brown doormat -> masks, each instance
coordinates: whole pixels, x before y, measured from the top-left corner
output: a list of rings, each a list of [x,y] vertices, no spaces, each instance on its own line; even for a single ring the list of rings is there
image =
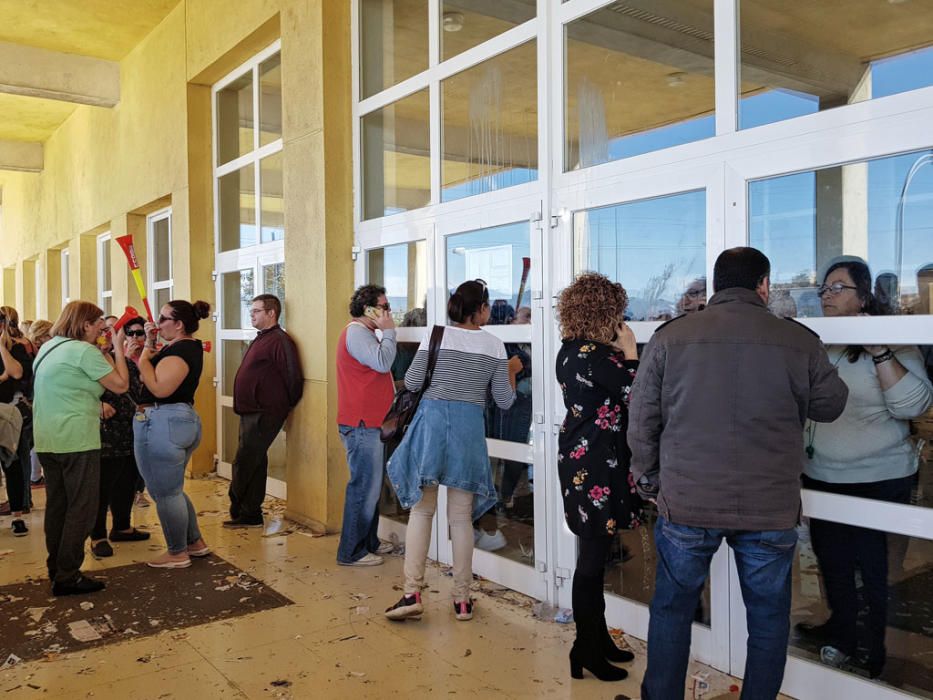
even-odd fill
[[[0,587],[0,619],[3,625],[0,637],[0,666],[9,660],[11,654],[23,661],[33,660],[158,633],[164,630],[176,630],[289,605],[293,601],[214,554],[194,561],[190,568],[171,570],[154,569],[143,563],[129,565],[93,572],[94,577],[106,582],[106,590],[90,595],[53,597],[48,580],[31,580]]]

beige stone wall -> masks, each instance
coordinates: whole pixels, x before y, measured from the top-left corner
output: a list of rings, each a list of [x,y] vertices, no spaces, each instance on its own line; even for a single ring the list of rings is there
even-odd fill
[[[130,232],[144,264],[146,244],[145,214],[166,203],[172,206],[174,296],[215,302],[211,272],[214,263],[212,188],[210,86],[276,39],[282,39],[287,306],[290,330],[299,342],[306,376],[305,399],[289,422],[288,445],[289,512],[294,516],[335,530],[340,524],[346,467],[335,425],[334,343],[345,321],[345,302],[352,289],[352,199],[349,25],[349,3],[344,0],[183,0],[121,63],[121,102],[113,109],[79,106],[45,144],[45,167],[41,173],[0,172],[3,211],[0,256],[3,279],[2,301],[53,319],[60,310],[61,289],[60,248],[70,249],[71,298],[97,299],[96,234],[108,230],[116,237]],[[203,442],[191,464],[194,472],[210,471],[217,447],[215,391],[210,380],[215,374],[213,353],[208,358],[196,403],[204,425]],[[140,302],[120,249],[113,244],[111,266],[114,310]],[[213,323],[203,323],[199,337],[214,340]],[[38,306],[35,299],[35,275],[41,280]]]

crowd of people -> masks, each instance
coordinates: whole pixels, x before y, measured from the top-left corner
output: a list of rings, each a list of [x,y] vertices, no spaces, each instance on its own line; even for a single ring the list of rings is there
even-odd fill
[[[706,279],[696,281],[684,295],[680,315],[660,326],[643,349],[625,321],[628,297],[622,285],[596,273],[582,273],[558,296],[557,313],[562,342],[554,368],[567,411],[558,436],[558,471],[567,527],[580,539],[571,595],[577,635],[569,656],[571,677],[581,678],[585,669],[604,682],[624,679],[633,654],[616,646],[605,623],[604,571],[617,532],[641,527],[647,511],[656,511],[657,582],[650,608],[647,668],[641,692],[644,699],[682,698],[693,621],[712,558],[723,540],[732,548],[747,612],[748,649],[742,698],[775,698],[781,685],[790,627],[791,573],[801,513],[800,488],[907,504],[919,466],[908,423],[933,405],[933,388],[921,350],[911,346],[860,345],[824,347],[812,330],[772,312],[769,259],[751,247],[722,252],[714,266],[713,297],[705,297]],[[23,330],[15,308],[0,306],[0,452],[15,536],[26,536],[32,484],[42,481],[46,489],[45,534],[54,595],[90,593],[105,585],[80,572],[88,537],[94,557],[113,556],[113,544],[146,541],[150,534],[132,525],[132,507],[143,482],[155,502],[167,549],[148,565],[167,569],[184,568],[210,553],[184,485],[185,467],[202,436],[194,403],[203,368],[203,345],[194,336],[210,305],[176,300],[161,307],[157,321],[134,318],[120,325],[91,302],[70,302],[54,324],[38,320]],[[496,415],[529,398],[530,355],[483,329],[498,312],[484,280],[464,281],[450,296],[446,311],[451,325],[433,327],[399,377],[395,324],[385,288],[370,284],[355,290],[336,349],[337,423],[350,469],[336,563],[349,567],[377,566],[391,547],[377,536],[380,496],[386,475],[402,508],[409,509],[401,598],[384,611],[391,621],[424,616],[425,568],[440,486],[445,487],[453,562],[452,609],[457,621],[473,618],[472,556],[485,535],[480,519],[500,502],[484,440]],[[249,314],[258,334],[245,353],[234,383],[234,409],[240,417],[239,445],[233,467],[228,528],[262,527],[268,450],[302,395],[303,377],[295,343],[280,326],[281,302],[271,294],[254,297]],[[873,678],[884,668],[889,540],[882,532],[812,518],[808,523],[831,614],[825,622],[799,624],[800,633],[820,641],[822,661],[837,668],[853,662],[860,640],[869,652],[860,662]],[[848,258],[829,265],[818,292],[825,317],[883,314],[866,262]],[[383,423],[399,390],[419,398],[411,421],[387,443]],[[860,606],[867,609],[866,639],[859,640]],[[525,465],[509,476],[512,488]]]

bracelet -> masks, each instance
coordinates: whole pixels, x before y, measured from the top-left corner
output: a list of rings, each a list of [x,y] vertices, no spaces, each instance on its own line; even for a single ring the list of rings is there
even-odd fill
[[[894,358],[894,353],[890,348],[883,353],[876,356],[872,356],[872,362],[876,365],[886,362]]]

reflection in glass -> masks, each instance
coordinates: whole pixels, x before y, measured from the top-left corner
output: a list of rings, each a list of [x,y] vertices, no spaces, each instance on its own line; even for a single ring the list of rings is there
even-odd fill
[[[415,358],[420,342],[402,342],[397,343],[396,357],[392,366],[391,371],[396,391],[404,389],[404,378],[405,374]],[[409,510],[402,508],[386,474],[383,481],[379,505],[379,514],[402,523],[408,523]],[[406,314],[406,319],[419,314],[423,317],[423,309],[417,308]],[[375,282],[370,278],[368,283],[384,284],[380,282]],[[390,304],[395,311],[395,302],[390,301]],[[424,321],[418,325],[425,325]]]
[[[474,524],[477,549],[494,552],[498,555],[529,566],[533,565],[535,560],[534,541],[534,472],[532,464],[518,463],[491,456],[490,467],[500,500],[496,506],[478,519]],[[507,502],[503,497],[502,493],[511,484],[512,492]]]
[[[429,95],[427,89],[414,94],[364,116],[361,121],[361,145],[363,201],[363,219],[370,219],[419,208],[429,204],[431,195],[429,152]]]
[[[251,301],[255,295],[254,276],[254,271],[250,269],[245,269],[222,274],[223,308],[222,327],[232,329],[248,329],[252,327],[250,313]]]
[[[268,477],[274,479],[284,482],[286,481],[286,444],[287,438],[285,426],[280,430],[270,447],[267,454],[268,460]]]
[[[684,311],[689,311],[705,303],[705,297],[696,293],[705,285],[706,247],[706,191],[697,191],[582,211],[574,212],[574,272],[595,271],[604,274],[625,286],[629,296],[628,320],[639,321],[667,320]]]
[[[783,315],[810,317],[823,315],[817,291],[827,268],[836,260],[854,256],[866,260],[874,276],[873,292],[882,300],[887,314],[929,314],[933,272],[933,155],[926,151],[749,182],[749,243],[770,257],[772,268],[772,294],[784,299]]]
[[[170,218],[164,217],[152,221],[151,232],[153,239],[152,249],[154,253],[154,259],[151,263],[154,281],[164,281],[172,278],[171,261]]]
[[[107,297],[101,298],[101,307],[104,312],[105,316],[112,315],[112,297]]]
[[[233,394],[235,376],[248,346],[250,342],[243,340],[222,340],[223,365],[222,384],[222,394],[226,396],[232,396]]]
[[[260,164],[261,210],[260,209],[261,242],[284,240],[284,206],[283,183],[283,154],[281,151],[263,159]]]
[[[282,95],[281,72],[281,54],[276,54],[259,65],[259,73],[260,91],[259,98],[260,120],[260,147],[282,138]]]
[[[285,325],[286,310],[285,307],[286,300],[285,291],[285,267],[284,263],[277,263],[269,265],[262,265],[262,293],[275,295],[280,301],[282,305],[282,313],[279,319],[279,323],[284,329]]]
[[[855,627],[857,641],[853,656],[842,667],[844,671],[864,677],[881,672],[879,681],[920,697],[933,698],[933,663],[931,659],[933,620],[930,591],[933,580],[933,541],[897,535],[821,521],[822,525],[813,530],[815,520],[811,520],[798,528],[801,536],[793,572],[792,630],[789,653],[819,663],[821,649],[835,639],[834,623],[827,628],[821,624],[830,619],[827,599],[831,594],[833,584],[828,580],[815,551],[819,549],[820,527],[825,530],[833,548],[842,547],[847,550],[854,534],[860,542],[884,554],[873,568],[861,567],[857,588],[855,582],[843,597],[856,596],[850,602],[858,616]],[[883,640],[885,654],[879,651],[873,660],[870,647],[872,640]]]
[[[611,593],[649,606],[654,593],[657,562],[655,539],[655,526],[658,516],[656,506],[650,505],[645,510],[645,519],[641,527],[634,530],[619,530],[613,540],[607,563],[605,578],[606,592]],[[707,577],[698,607],[694,614],[694,622],[707,626],[711,625],[711,588],[710,577]]]
[[[850,0],[844,3],[785,3],[777,13],[771,0],[741,0],[740,15],[741,51],[741,98],[739,106],[739,128],[749,128],[835,107],[933,85],[933,4],[900,1]]]
[[[230,406],[222,406],[222,436],[223,434],[221,461],[232,464],[235,458],[238,446],[239,426],[239,418]]]
[[[428,68],[428,0],[362,0],[360,7],[360,81],[362,98],[369,97]]]
[[[153,313],[157,315],[159,314],[159,310],[172,299],[172,288],[160,288],[155,290],[154,296],[155,298],[155,304],[153,307]]]
[[[676,0],[650,9],[614,4],[565,25],[566,67],[564,171],[569,171],[711,137],[715,134],[714,44],[713,39],[713,0]]]
[[[367,283],[379,285],[386,288],[386,294],[395,323],[401,327],[421,327],[426,325],[427,265],[425,240],[417,241],[373,249],[367,251]]]
[[[536,180],[538,176],[536,43],[532,41],[495,57],[443,81],[442,86],[442,201],[450,201]]]
[[[504,325],[513,323],[517,317],[516,309],[522,309],[520,316],[525,324],[530,322],[530,296],[529,277],[531,261],[529,224],[528,221],[448,236],[446,240],[447,256],[447,280],[448,294],[452,294],[460,284],[467,280],[482,279],[487,283],[491,307],[490,325]],[[521,307],[528,307],[527,312]]]
[[[217,132],[217,165],[221,165],[254,150],[253,79],[251,70],[216,93]]]
[[[503,3],[478,3],[471,0],[441,0],[441,60],[445,60],[482,43],[526,21],[534,18],[536,14],[536,0],[516,0],[507,4]]]
[[[112,291],[111,274],[111,239],[107,239],[99,242],[100,252],[99,264],[100,266],[100,283],[102,292]]]
[[[255,199],[254,165],[250,164],[240,169],[222,176],[218,182],[218,201],[220,224],[220,250],[225,251],[251,246],[257,243]]]

